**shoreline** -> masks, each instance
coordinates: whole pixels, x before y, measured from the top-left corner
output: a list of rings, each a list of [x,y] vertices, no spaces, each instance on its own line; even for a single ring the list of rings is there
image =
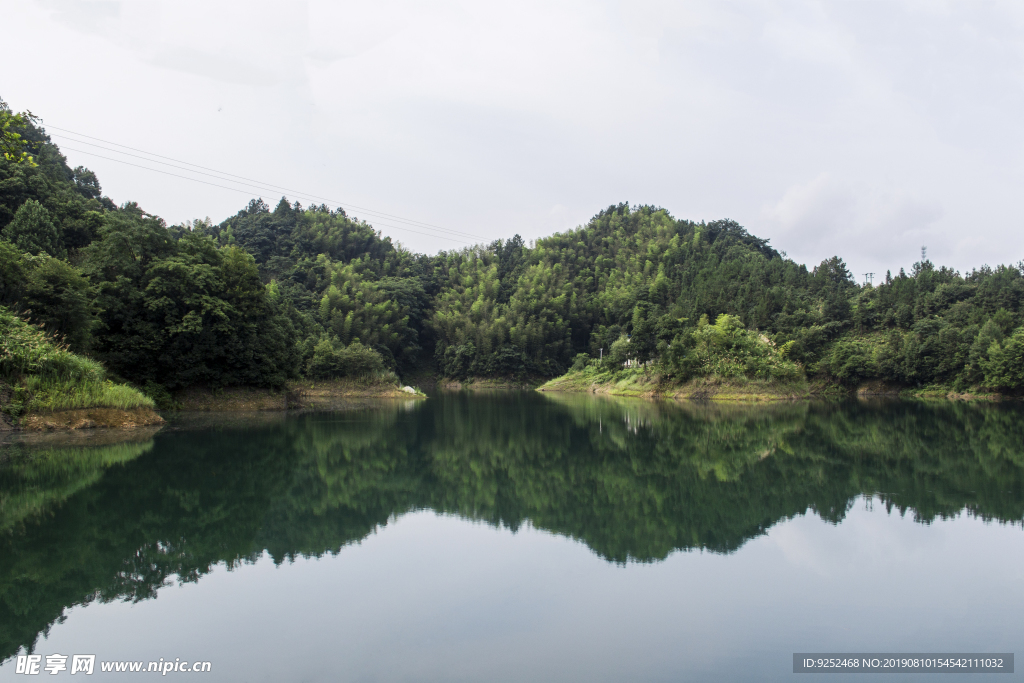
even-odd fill
[[[207,388],[193,387],[173,394],[174,411],[193,412],[232,412],[319,409],[330,409],[333,405],[353,399],[397,399],[418,400],[426,397],[422,392],[412,393],[394,384],[373,384],[345,379],[329,380],[304,380],[291,382],[282,390],[247,387],[231,387],[215,390]]]
[[[440,389],[455,390],[517,389],[526,390],[536,389],[545,383],[543,379],[529,380],[516,380],[496,378],[487,378],[473,377],[466,380],[455,380],[447,379],[437,380],[433,386]]]
[[[5,425],[4,432],[42,432],[54,430],[71,431],[99,428],[116,429],[122,430],[163,425],[166,421],[155,410],[148,408],[121,409],[101,407],[39,412],[30,412],[18,419],[15,423]]]
[[[802,400],[856,398],[863,400],[882,399],[997,402],[1017,399],[992,392],[958,392],[949,387],[931,386],[916,388],[901,387],[876,381],[865,383],[853,389],[831,384],[800,382],[785,384],[756,380],[741,381],[717,378],[698,378],[682,384],[668,384],[658,375],[636,375],[618,379],[608,376],[570,373],[543,383],[500,379],[474,378],[465,381],[438,380],[434,387],[448,390],[533,390],[546,393],[587,394],[641,398],[706,401],[729,403],[793,402]],[[294,382],[279,390],[248,387],[231,387],[217,390],[193,387],[173,394],[174,406],[159,411],[147,408],[119,409],[100,407],[29,413],[16,420],[0,419],[0,433],[72,432],[95,429],[129,430],[141,427],[160,427],[168,422],[159,412],[226,413],[342,409],[359,399],[416,400],[427,398],[422,392],[412,393],[393,384],[372,385],[344,379]]]
[[[585,376],[571,373],[550,381],[536,389],[541,392],[586,393],[656,399],[693,400],[732,402],[760,402],[793,401],[814,398],[818,396],[807,382],[784,384],[762,381],[740,381],[715,378],[700,378],[681,384],[666,384],[659,375],[636,375],[617,380],[613,377]]]
[[[159,413],[194,412],[246,412],[333,409],[342,407],[356,399],[393,399],[416,400],[426,398],[422,392],[411,393],[401,387],[391,384],[370,385],[350,380],[302,381],[292,383],[280,390],[246,387],[231,387],[217,390],[193,387],[174,394],[172,407],[157,409],[144,408],[122,409],[99,407],[49,411],[32,411],[12,420],[0,415],[0,433],[26,433],[60,431],[69,432],[94,429],[130,430],[141,427],[164,426],[168,421]]]
[[[897,386],[878,381],[870,381],[853,388],[828,383],[801,381],[790,383],[781,383],[759,380],[741,380],[706,377],[694,379],[681,384],[666,383],[659,374],[646,375],[638,374],[618,379],[608,373],[594,374],[576,372],[555,378],[536,388],[538,392],[585,393],[656,399],[695,400],[729,402],[761,402],[851,398],[865,399],[888,398],[908,400],[937,400],[998,402],[1015,398],[992,392],[956,391],[950,387],[930,386],[915,388]]]

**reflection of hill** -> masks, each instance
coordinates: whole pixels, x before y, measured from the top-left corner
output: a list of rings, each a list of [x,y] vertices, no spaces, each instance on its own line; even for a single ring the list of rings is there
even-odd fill
[[[87,495],[112,465],[128,463],[153,448],[152,430],[136,435],[140,440],[99,445],[94,440],[87,446],[80,445],[82,439],[33,439],[34,443],[15,443],[4,445],[0,452],[0,543],[3,547],[0,562],[0,657],[13,654],[12,646],[31,643],[70,604],[89,600],[95,588],[73,581],[68,604],[63,602],[64,595],[48,600],[41,593],[55,587],[47,575],[51,559],[58,559],[61,568],[71,568],[104,552],[103,548],[59,547],[37,542],[51,531],[53,518],[62,515],[61,505],[70,499],[78,502],[80,493]],[[87,524],[92,520],[87,517],[81,521]]]
[[[25,443],[8,444],[0,449],[5,464],[0,469],[0,534],[10,532],[14,527],[51,510],[76,492],[95,483],[109,466],[130,461],[153,447],[151,438],[134,441],[84,447],[77,445],[59,444],[44,442],[36,444],[34,448]]]
[[[1024,425],[1020,405],[932,404],[889,402],[868,405],[818,406],[809,415],[800,440],[794,441],[794,453],[802,460],[821,462],[822,471],[833,477],[844,477],[856,493],[877,493],[889,507],[914,514],[921,522],[954,515],[963,510],[985,519],[1019,522],[1024,518]]]
[[[697,548],[728,553],[783,519],[812,510],[828,520],[840,521],[857,495],[877,495],[888,505],[924,521],[965,511],[985,518],[1013,522],[1024,520],[1023,431],[1019,407],[942,404],[715,406],[576,396],[558,398],[524,394],[454,394],[407,408],[397,405],[358,412],[311,414],[160,433],[151,443],[89,451],[50,448],[50,455],[13,458],[0,472],[0,658],[32,643],[67,607],[96,599],[146,599],[173,576],[193,582],[217,563],[251,562],[266,550],[275,559],[333,553],[410,509],[427,508],[515,528],[525,523],[576,538],[610,561],[657,561],[675,550]]]

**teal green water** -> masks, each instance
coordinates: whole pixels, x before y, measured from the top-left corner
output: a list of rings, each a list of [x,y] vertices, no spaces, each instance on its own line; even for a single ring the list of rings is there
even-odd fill
[[[1024,630],[1024,413],[1020,406],[911,402],[721,406],[519,393],[445,393],[420,402],[391,402],[329,413],[180,417],[156,434],[138,433],[131,442],[103,445],[95,437],[7,443],[0,468],[0,660],[0,680],[17,680],[13,657],[19,653],[95,653],[98,660],[204,659],[213,662],[213,680],[294,681],[790,680],[792,652],[1014,651]]]

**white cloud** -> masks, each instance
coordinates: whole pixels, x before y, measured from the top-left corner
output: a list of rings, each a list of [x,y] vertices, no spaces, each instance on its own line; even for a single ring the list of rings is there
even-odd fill
[[[31,56],[3,75],[1,95],[16,108],[29,108],[52,124],[349,203],[371,207],[494,239],[520,232],[527,240],[581,223],[605,206],[622,201],[662,205],[681,218],[733,218],[810,265],[837,252],[857,271],[910,266],[925,243],[936,260],[959,268],[1024,258],[1017,198],[1024,176],[1024,10],[1019,3],[764,1],[738,3],[641,1],[589,3],[575,0],[497,4],[462,0],[309,2],[101,2],[0,0],[0,11],[22,29],[6,37],[10,53]],[[70,160],[93,167],[115,200],[133,199],[171,221],[210,215],[216,220],[238,210],[246,196],[149,173],[73,152]],[[411,248],[432,251],[449,243],[394,231]]]
[[[766,226],[775,237],[774,242],[785,245],[790,256],[813,266],[829,256],[838,255],[848,258],[852,253],[857,262],[850,265],[880,270],[885,263],[902,262],[933,234],[933,226],[942,216],[941,206],[936,202],[926,202],[905,191],[872,185],[862,181],[842,181],[825,172],[810,181],[790,187],[776,203],[766,206],[762,213]]]

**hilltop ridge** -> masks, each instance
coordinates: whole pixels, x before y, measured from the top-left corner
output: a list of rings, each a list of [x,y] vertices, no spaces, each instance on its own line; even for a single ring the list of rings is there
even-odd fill
[[[585,225],[526,244],[520,237],[429,255],[411,253],[342,208],[301,205],[282,197],[274,207],[258,198],[222,222],[198,221],[169,226],[131,201],[118,206],[104,195],[96,175],[84,167],[71,168],[37,121],[2,106],[23,152],[0,160],[0,304],[26,313],[27,319],[158,399],[196,387],[258,387],[278,391],[297,380],[399,381],[399,377],[429,377],[466,383],[478,378],[535,384],[596,363],[609,372],[642,368],[679,383],[706,376],[735,382],[773,380],[823,383],[844,391],[872,381],[917,390],[993,391],[1012,396],[1024,391],[1024,264],[984,267],[965,274],[921,260],[908,272],[890,273],[876,286],[857,284],[839,255],[810,268],[793,261],[734,221],[678,220],[663,208],[619,203],[601,210]]]

